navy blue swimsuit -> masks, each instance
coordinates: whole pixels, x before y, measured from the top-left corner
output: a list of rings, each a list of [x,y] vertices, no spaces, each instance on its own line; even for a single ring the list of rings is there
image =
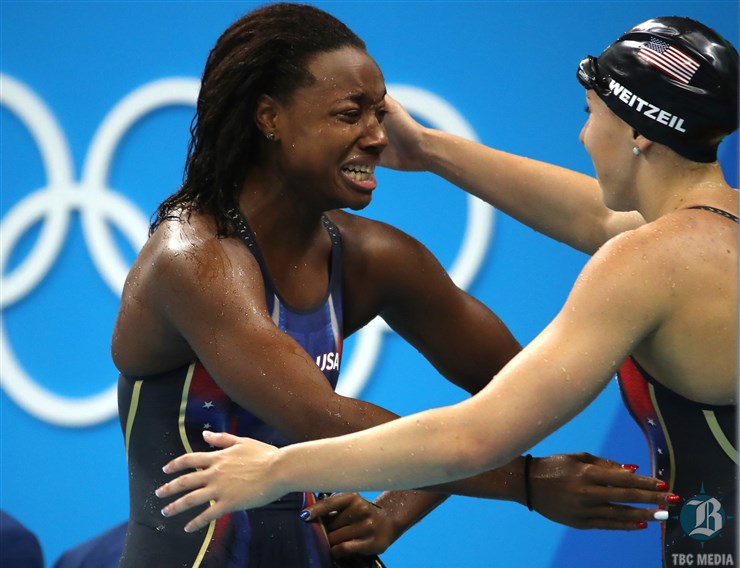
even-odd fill
[[[121,568],[157,567],[248,568],[260,567],[327,568],[332,566],[326,533],[320,523],[304,523],[299,517],[300,510],[314,501],[311,493],[292,493],[265,507],[226,515],[196,533],[188,534],[183,531],[184,524],[204,507],[170,518],[163,517],[159,512],[164,503],[154,496],[155,489],[171,479],[160,468],[171,459],[186,452],[209,451],[202,437],[202,430],[223,431],[264,441],[277,446],[287,445],[288,441],[274,428],[240,407],[225,394],[198,360],[166,373],[144,377],[120,376],[118,385],[120,422],[125,437],[130,483],[130,517]],[[313,309],[301,310],[290,307],[279,297],[246,219],[237,211],[233,211],[239,234],[260,265],[265,285],[267,306],[275,324],[299,343],[316,362],[334,389],[338,380],[343,338],[341,240],[337,228],[325,216],[324,225],[332,241],[330,284],[327,297]]]

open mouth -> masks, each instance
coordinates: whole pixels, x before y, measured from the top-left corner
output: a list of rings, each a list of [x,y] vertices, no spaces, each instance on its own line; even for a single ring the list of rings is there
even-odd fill
[[[370,181],[374,179],[374,166],[368,165],[350,165],[342,168],[342,172],[348,177],[355,181],[360,182]]]

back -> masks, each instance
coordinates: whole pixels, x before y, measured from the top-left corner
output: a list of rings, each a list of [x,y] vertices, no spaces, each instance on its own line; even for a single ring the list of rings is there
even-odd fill
[[[659,241],[643,257],[644,262],[660,264],[659,274],[663,278],[657,282],[666,315],[659,328],[644,339],[632,353],[643,368],[659,382],[687,399],[712,405],[737,404],[738,336],[738,217],[714,208],[707,209],[702,206],[666,215],[642,229],[648,231],[642,239],[642,245],[652,238]]]

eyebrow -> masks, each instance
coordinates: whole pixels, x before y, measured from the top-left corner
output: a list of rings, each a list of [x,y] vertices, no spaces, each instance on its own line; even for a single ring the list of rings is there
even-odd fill
[[[360,103],[365,99],[369,98],[365,92],[355,92],[348,94],[345,98],[345,100],[349,100],[353,102]],[[387,92],[385,89],[382,95],[378,100],[371,101],[371,104],[381,104],[385,98]]]

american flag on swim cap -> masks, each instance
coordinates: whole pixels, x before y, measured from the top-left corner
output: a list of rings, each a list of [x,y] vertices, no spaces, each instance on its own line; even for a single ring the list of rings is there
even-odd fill
[[[651,65],[657,68],[672,78],[684,84],[688,84],[700,65],[697,61],[687,55],[679,49],[660,39],[651,36],[649,41],[643,45],[637,53],[637,57],[647,62]]]

